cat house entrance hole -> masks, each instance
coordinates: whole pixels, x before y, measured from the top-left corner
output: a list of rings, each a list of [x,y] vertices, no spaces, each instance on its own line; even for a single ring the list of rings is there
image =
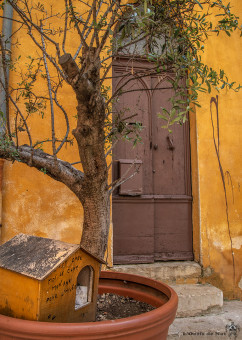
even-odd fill
[[[78,275],[77,280],[76,290],[75,309],[76,310],[86,305],[92,301],[93,287],[94,269],[90,266],[85,266],[80,272]]]

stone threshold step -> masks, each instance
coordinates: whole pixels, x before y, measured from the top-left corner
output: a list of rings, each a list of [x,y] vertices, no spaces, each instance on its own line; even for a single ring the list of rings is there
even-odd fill
[[[222,312],[218,314],[213,314],[205,316],[190,317],[184,318],[176,318],[172,325],[169,327],[169,331],[167,340],[177,340],[175,339],[184,340],[242,340],[242,301],[233,300],[235,301],[224,301],[224,304]]]
[[[191,261],[173,261],[171,262],[157,262],[149,264],[135,264],[119,265],[115,265],[109,270],[117,271],[145,276],[153,279],[167,283],[197,283],[198,279],[201,275],[201,267],[198,263]]]
[[[221,312],[223,305],[223,292],[219,289],[209,284],[176,284],[171,286],[176,292],[179,298],[178,303],[177,317],[190,317],[209,314],[212,313],[217,313]]]

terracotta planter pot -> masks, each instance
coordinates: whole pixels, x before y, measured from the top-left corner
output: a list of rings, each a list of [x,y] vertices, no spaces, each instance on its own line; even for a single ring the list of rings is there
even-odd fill
[[[102,272],[100,277],[99,290],[100,293],[115,293],[119,295],[131,297],[144,302],[149,303],[157,308],[154,310],[140,315],[112,321],[107,321],[83,323],[52,323],[23,320],[0,315],[0,340],[25,340],[29,339],[33,340],[52,339],[65,340],[69,339],[74,340],[102,340],[106,339],[121,340],[144,340],[148,339],[153,340],[166,340],[169,327],[175,317],[178,301],[176,293],[168,286],[160,282],[143,277],[135,275],[113,272]]]

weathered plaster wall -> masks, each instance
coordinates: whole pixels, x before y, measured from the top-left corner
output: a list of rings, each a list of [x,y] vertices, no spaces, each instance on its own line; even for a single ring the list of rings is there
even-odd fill
[[[210,282],[224,291],[226,298],[242,298],[242,187],[242,136],[241,132],[242,122],[242,91],[237,93],[230,91],[213,92],[210,94],[200,95],[201,108],[197,109],[196,123],[192,117],[192,143],[196,134],[196,142],[192,147],[192,166],[194,205],[194,243],[195,257],[203,265],[205,281]],[[237,32],[230,38],[225,34],[211,37],[206,46],[204,60],[217,70],[224,69],[232,80],[242,84],[242,40]],[[242,4],[240,0],[232,0],[233,11],[242,18]]]
[[[57,239],[66,242],[79,244],[81,238],[83,218],[83,212],[81,204],[74,194],[63,184],[55,181],[37,170],[16,162],[13,164],[5,160],[3,176],[3,194],[2,229],[0,242],[5,242],[20,232],[32,235]],[[17,67],[18,71],[26,72],[26,59],[29,55],[33,56],[37,56],[37,49],[27,34],[23,34],[21,29],[15,36],[14,41],[18,40],[20,45],[12,47],[12,57],[15,58],[21,53],[21,58]],[[51,136],[51,121],[49,104],[47,102],[47,111],[44,119],[39,115],[34,114],[30,121],[30,131],[35,142]],[[70,121],[70,131],[75,128],[76,118],[75,119],[77,103],[74,92],[69,85],[65,84],[61,90],[58,99],[63,106],[68,114]],[[79,155],[75,140],[73,146],[64,146],[58,156],[60,158],[67,161],[74,162],[79,161]],[[57,138],[64,137],[66,129],[65,120],[61,111],[56,108],[56,120],[55,122]],[[69,31],[67,36],[66,51],[74,55],[79,45],[79,38]],[[60,14],[64,9],[60,7],[64,2],[57,2],[53,0],[48,2],[45,6],[49,6],[53,5],[53,14],[57,7]],[[47,92],[46,81],[42,80],[38,85],[38,92],[46,95]],[[52,27],[63,27],[63,16],[62,21],[57,18],[53,18],[52,23]],[[15,85],[20,81],[15,72],[10,74],[10,83]],[[51,147],[51,143],[45,143],[45,151],[52,153]],[[29,141],[24,133],[20,140],[22,144]],[[111,234],[108,251],[109,261],[111,261]],[[13,25],[13,31],[18,30],[18,25],[15,21]],[[77,163],[76,167],[81,170],[81,165]],[[53,38],[58,40],[58,34]],[[71,132],[69,138],[73,138]]]

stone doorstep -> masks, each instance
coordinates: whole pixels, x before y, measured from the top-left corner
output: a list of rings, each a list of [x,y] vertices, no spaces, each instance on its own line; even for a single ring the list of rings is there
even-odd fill
[[[160,281],[171,284],[172,283],[197,283],[199,278],[201,275],[201,267],[198,263],[191,261],[173,261],[171,262],[157,262],[149,264],[136,264],[118,265],[114,265],[110,270],[114,271],[118,271],[126,273],[135,274],[144,276]]]
[[[177,313],[176,317],[191,317],[200,315],[204,315],[212,313],[218,313],[222,311],[223,303],[223,292],[219,289],[209,284],[177,284],[175,285],[170,285],[176,292],[178,296],[179,300]]]
[[[169,331],[167,340],[242,340],[242,301],[233,300],[235,301],[224,301],[224,305],[222,311],[218,314],[214,313],[209,315],[193,317],[181,318],[176,318],[173,323],[169,328]]]

